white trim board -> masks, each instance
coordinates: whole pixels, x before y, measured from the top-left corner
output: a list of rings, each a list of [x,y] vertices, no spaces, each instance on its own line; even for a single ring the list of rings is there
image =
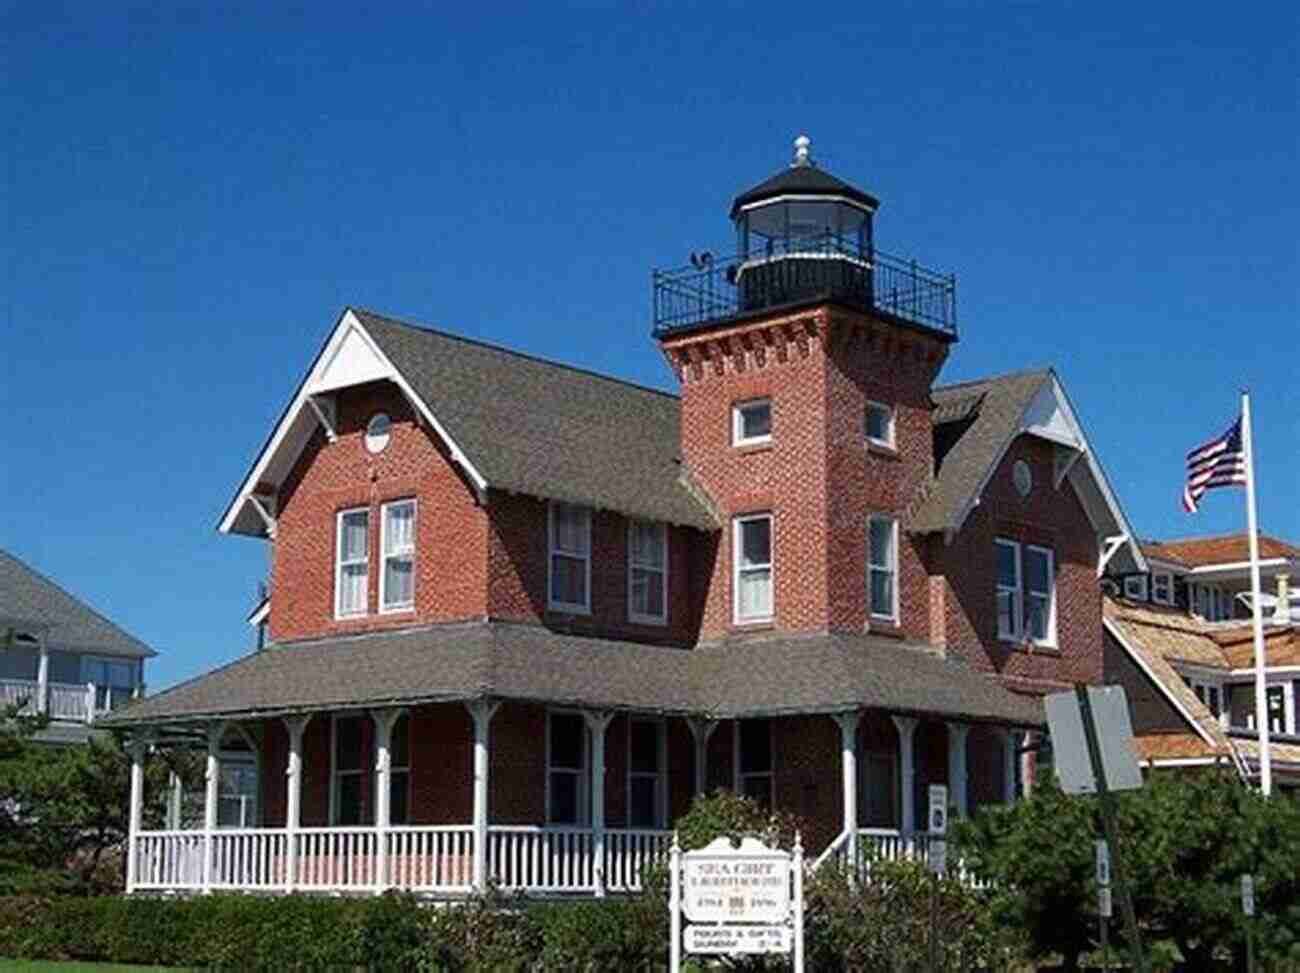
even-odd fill
[[[223,533],[241,533],[253,536],[267,536],[266,526],[258,516],[247,517],[249,502],[260,483],[269,482],[278,485],[287,476],[321,419],[308,403],[309,397],[376,380],[388,380],[396,384],[415,410],[447,445],[453,461],[463,469],[482,497],[488,488],[488,482],[374,340],[352,309],[348,308],[343,313],[303,379],[219,522],[218,530]]]

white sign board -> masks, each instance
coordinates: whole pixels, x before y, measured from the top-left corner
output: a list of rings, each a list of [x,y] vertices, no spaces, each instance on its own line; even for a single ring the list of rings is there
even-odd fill
[[[1111,881],[1110,860],[1108,844],[1103,838],[1095,841],[1096,857],[1096,879],[1099,886],[1105,887],[1110,885]]]
[[[1254,916],[1255,912],[1255,893],[1253,875],[1243,875],[1241,879],[1241,893],[1243,914],[1247,916]]]
[[[1102,768],[1107,788],[1111,791],[1137,789],[1142,786],[1142,779],[1133,747],[1133,734],[1126,694],[1121,686],[1089,687],[1087,691],[1096,728]],[[1056,771],[1063,790],[1071,794],[1092,794],[1098,791],[1085,734],[1079,700],[1074,690],[1047,695],[1045,702]]]
[[[746,839],[740,849],[732,848],[729,841],[723,837],[705,848],[682,855],[682,901],[684,916],[691,922],[723,923],[728,922],[777,923],[786,921],[790,913],[790,854],[769,849],[753,839]]]
[[[945,785],[930,785],[928,789],[929,806],[928,827],[929,833],[933,836],[942,836],[946,834],[947,824],[947,804],[948,790]]]
[[[778,925],[691,925],[685,929],[685,950],[689,953],[720,954],[728,955],[735,954],[789,953],[792,945],[792,932],[788,926]]]

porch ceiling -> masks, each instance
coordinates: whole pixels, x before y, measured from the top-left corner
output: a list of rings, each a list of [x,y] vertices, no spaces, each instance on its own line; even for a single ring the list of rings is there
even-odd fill
[[[633,711],[726,718],[875,708],[1029,727],[1043,724],[1041,703],[1008,691],[993,678],[919,647],[867,635],[784,637],[703,646],[692,650],[562,634],[531,624],[475,622],[275,646],[107,715],[102,723],[113,726],[182,724],[217,718],[249,718],[306,711],[464,700],[486,697]]]

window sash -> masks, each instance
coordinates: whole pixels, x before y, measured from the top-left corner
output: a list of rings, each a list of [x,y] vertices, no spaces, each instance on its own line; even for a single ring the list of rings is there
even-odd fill
[[[736,518],[733,534],[734,590],[734,616],[736,622],[768,621],[774,616],[773,596],[774,582],[773,559],[773,522],[771,514],[764,514]],[[745,543],[747,526],[767,524],[767,543],[766,560],[748,557]],[[752,551],[756,556],[759,551]]]
[[[1124,591],[1125,597],[1135,600],[1146,601],[1148,597],[1148,588],[1147,577],[1144,575],[1134,575],[1124,577]]]
[[[883,403],[869,400],[866,405],[866,414],[865,425],[866,437],[870,442],[889,447],[895,447],[895,413],[893,407]],[[879,432],[873,432],[873,417],[879,418]]]
[[[381,593],[381,610],[389,611],[407,609],[414,606],[416,529],[416,503],[414,499],[387,502],[382,509],[382,536],[383,563],[380,577]]]
[[[999,539],[995,543],[995,551],[999,553],[996,565],[997,578],[996,585],[997,595],[996,599],[998,634],[1002,639],[1015,639],[1020,636],[1022,618],[1022,593],[1021,586],[1022,576],[1020,544]],[[1002,578],[1000,552],[1003,548],[1010,551],[1013,559],[1014,573],[1014,583],[1008,584]]]
[[[350,716],[335,716],[332,722],[330,749],[330,817],[332,826],[361,826],[370,824],[373,819],[374,789],[372,784],[370,799],[366,796],[365,779],[374,766],[374,737],[372,733],[367,747],[363,721],[368,717]],[[342,768],[340,746],[343,740],[340,730],[344,723],[355,723],[358,739],[358,751],[355,756],[356,764]]]
[[[666,825],[667,807],[666,727],[663,720],[628,719],[628,798],[627,819],[629,828],[661,828]],[[640,763],[635,748],[637,727],[649,727],[653,729],[654,770],[638,769]],[[638,784],[646,786],[646,781],[651,790],[651,814],[647,817],[637,805]]]
[[[628,527],[628,553],[629,617],[632,621],[661,624],[667,620],[667,524],[632,520]]]
[[[733,406],[733,445],[743,445],[767,442],[771,440],[772,410],[770,397],[738,403]],[[760,427],[757,431],[750,432],[747,428],[750,424],[750,415],[756,413],[760,415],[766,410],[766,427],[762,429],[762,419],[758,420]]]
[[[898,523],[894,518],[874,515],[869,518],[868,551],[869,574],[868,581],[868,594],[870,602],[870,613],[872,617],[896,621],[899,615],[898,568]],[[876,542],[883,539],[883,543]]]
[[[552,711],[548,713],[546,740],[547,780],[546,811],[548,824],[581,826],[588,822],[590,810],[590,735],[583,715],[569,711]],[[575,719],[580,723],[581,753],[581,767],[555,765],[553,751],[553,729],[555,719]]]
[[[336,540],[335,615],[340,618],[367,614],[368,605],[369,527],[369,511],[365,508],[340,511],[337,516]]]
[[[1025,602],[1024,629],[1037,644],[1050,645],[1055,644],[1055,590],[1054,553],[1051,549],[1034,545],[1024,545],[1025,560],[1041,557],[1044,577],[1043,587],[1034,587],[1030,579],[1032,574],[1027,564],[1022,566],[1021,578],[1025,588]],[[1041,630],[1030,622],[1035,619],[1041,619]]]
[[[1155,603],[1168,606],[1173,604],[1173,578],[1170,572],[1153,572],[1151,581],[1152,599]]]
[[[570,611],[590,613],[591,524],[591,508],[557,502],[553,502],[549,508],[548,602],[550,607]]]

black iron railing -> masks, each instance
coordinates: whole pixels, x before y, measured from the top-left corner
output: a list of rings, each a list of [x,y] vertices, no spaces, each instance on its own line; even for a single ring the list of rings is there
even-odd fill
[[[706,253],[693,255],[691,266],[672,270],[657,270],[653,272],[654,335],[660,337],[727,319],[818,300],[834,300],[957,337],[955,276],[942,274],[876,249],[862,249],[856,241],[833,235],[786,241],[775,240],[761,250],[717,259]]]

